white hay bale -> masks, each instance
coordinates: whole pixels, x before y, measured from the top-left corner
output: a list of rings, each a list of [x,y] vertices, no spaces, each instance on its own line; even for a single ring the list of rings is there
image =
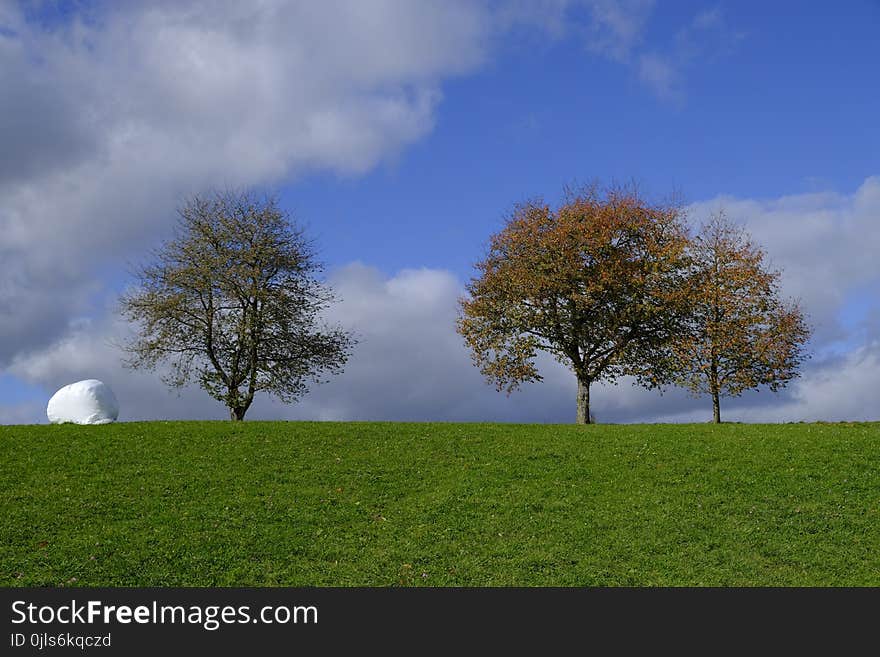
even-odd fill
[[[72,383],[61,388],[49,400],[47,408],[47,417],[52,424],[71,423],[85,425],[95,425],[111,423],[118,418],[119,410],[118,402],[110,387],[98,380],[90,379]]]

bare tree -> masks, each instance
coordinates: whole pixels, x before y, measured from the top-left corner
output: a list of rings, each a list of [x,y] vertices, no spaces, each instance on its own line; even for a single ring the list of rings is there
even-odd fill
[[[153,369],[163,361],[172,366],[162,380],[177,388],[195,379],[212,397],[228,406],[232,420],[243,420],[257,393],[263,391],[291,403],[307,392],[309,381],[319,381],[322,375],[340,373],[355,342],[352,336],[340,328],[322,325],[320,314],[334,299],[332,291],[318,279],[321,269],[310,241],[273,198],[260,198],[252,193],[227,191],[193,197],[180,208],[176,235],[153,254],[152,262],[136,271],[138,286],[120,298],[121,314],[139,327],[136,337],[126,345],[129,367]]]

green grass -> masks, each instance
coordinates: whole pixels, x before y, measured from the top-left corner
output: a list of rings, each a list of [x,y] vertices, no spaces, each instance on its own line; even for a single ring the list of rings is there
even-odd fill
[[[0,584],[5,586],[320,585],[880,585],[880,423],[760,425],[681,425],[595,426],[377,423],[159,422],[99,426],[0,426]]]

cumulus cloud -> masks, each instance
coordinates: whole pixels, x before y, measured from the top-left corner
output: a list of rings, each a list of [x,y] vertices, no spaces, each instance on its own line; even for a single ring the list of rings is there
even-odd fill
[[[538,361],[544,382],[530,384],[508,397],[486,384],[471,363],[467,350],[454,329],[458,298],[463,292],[461,281],[448,271],[432,269],[404,270],[389,278],[365,264],[354,263],[333,272],[329,281],[342,299],[331,310],[327,318],[356,332],[360,340],[344,373],[316,386],[298,404],[286,405],[265,396],[257,398],[248,416],[255,419],[572,422],[576,384],[571,372],[547,356]],[[108,315],[99,321],[79,321],[64,338],[42,351],[16,359],[10,373],[50,392],[73,380],[95,376],[111,385],[121,403],[121,420],[226,418],[226,410],[194,386],[178,391],[167,391],[155,373],[124,370],[116,344],[132,329]],[[753,392],[723,403],[724,419],[744,421],[787,421],[879,418],[875,391],[880,388],[880,340],[854,350],[848,354],[812,363],[795,383],[783,393]],[[592,393],[593,410],[599,422],[706,421],[712,416],[708,398],[697,399],[679,388],[660,393],[639,388],[624,378],[618,385],[596,385]],[[45,422],[43,407],[15,405],[0,409],[0,421]]]
[[[827,193],[802,194],[762,200],[723,196],[691,205],[691,213],[698,220],[723,207],[730,218],[743,224],[767,252],[771,263],[783,271],[782,284],[785,293],[802,301],[817,332],[817,345],[847,338],[847,328],[840,323],[840,310],[856,292],[876,307],[880,302],[880,263],[876,256],[880,249],[880,175],[866,179],[853,194]]]
[[[3,78],[0,175],[0,368],[50,393],[67,382],[92,376],[106,380],[118,392],[126,419],[225,417],[225,411],[198,389],[168,392],[153,374],[122,370],[114,342],[131,329],[93,304],[110,293],[104,280],[141,248],[163,236],[173,220],[173,209],[187,194],[215,185],[272,185],[316,169],[356,176],[399,152],[431,131],[444,80],[478,69],[491,54],[492,35],[518,26],[534,26],[556,37],[581,36],[593,52],[637,68],[658,91],[677,88],[677,64],[725,25],[720,11],[701,14],[678,36],[672,53],[645,54],[641,37],[652,10],[652,2],[611,3],[599,0],[485,4],[462,0],[298,3],[170,0],[145,4],[109,3],[51,26],[26,19],[17,4],[0,3],[0,74]],[[540,363],[546,380],[508,398],[484,384],[452,326],[462,282],[449,272],[416,268],[388,277],[361,263],[333,271],[330,279],[345,300],[331,311],[332,318],[359,332],[362,339],[344,375],[316,388],[299,404],[290,407],[262,398],[252,410],[253,417],[280,418],[571,421],[575,386],[569,372],[548,358]],[[691,207],[696,217],[724,203],[732,217],[742,220],[785,271],[785,291],[802,299],[817,328],[817,349],[848,340],[847,355],[830,352],[810,364],[803,378],[782,396],[748,396],[730,403],[730,418],[797,419],[812,413],[853,417],[872,413],[871,399],[850,392],[876,386],[879,319],[866,316],[857,336],[841,320],[841,310],[858,290],[875,303],[880,275],[874,254],[880,249],[880,178],[870,178],[853,194],[812,194],[764,200],[718,197]],[[623,383],[594,390],[594,409],[600,421],[707,418],[702,402],[676,390],[661,396]],[[44,410],[39,403],[13,401],[0,408],[0,422],[41,421]]]
[[[841,356],[825,359],[808,365],[800,378],[779,394],[757,391],[746,392],[741,398],[722,401],[722,413],[724,421],[759,422],[869,421],[880,421],[880,405],[877,394],[880,389],[880,343],[869,343]],[[708,414],[705,400],[699,405],[673,407],[660,412],[653,420],[660,422],[698,422],[706,420]]]
[[[451,272],[433,269],[404,270],[389,278],[359,262],[334,271],[329,281],[341,299],[328,313],[328,321],[337,322],[357,333],[360,340],[343,374],[311,387],[311,392],[296,404],[286,405],[266,396],[258,397],[248,416],[255,419],[494,421],[515,422],[571,422],[574,416],[575,382],[570,372],[549,357],[540,360],[543,383],[530,384],[509,397],[488,386],[471,363],[468,352],[454,328],[458,299],[463,291],[461,283]],[[109,383],[121,403],[120,420],[157,419],[226,419],[227,411],[195,386],[168,391],[155,372],[132,371],[122,367],[118,346],[130,333],[131,327],[108,312],[99,319],[75,321],[65,336],[46,348],[16,359],[9,368],[10,373],[45,390],[47,395],[70,381],[93,377]],[[595,414],[606,422],[650,418],[650,414],[690,399],[676,391],[664,397],[623,383],[618,386],[598,386],[594,392]],[[32,404],[0,406],[0,422],[45,422],[45,408]]]
[[[80,5],[66,18],[47,22],[26,16],[20,5],[4,3],[0,12],[0,70],[5,90],[0,96],[0,139],[5,151],[0,163],[0,235],[0,368],[22,351],[44,347],[62,334],[71,318],[89,313],[102,273],[118,271],[140,246],[164,236],[182,199],[209,186],[266,186],[290,181],[302,172],[321,170],[349,176],[363,173],[426,135],[432,128],[444,80],[476,70],[486,61],[498,36],[520,25],[563,37],[572,25],[594,50],[618,58],[636,45],[653,3],[641,0],[620,4],[597,0],[499,4],[451,0],[383,0],[367,3],[350,0],[315,3],[167,0],[158,2]]]
[[[113,389],[121,405],[120,420],[157,419],[221,419],[229,416],[206,395],[195,388],[171,390],[162,385],[156,372],[132,371],[123,367],[121,359],[123,355],[117,345],[131,334],[131,327],[117,318],[109,310],[97,319],[82,319],[73,322],[63,336],[46,347],[15,358],[8,368],[9,373],[44,390],[46,399],[59,388],[74,381],[90,378],[100,379]],[[29,422],[46,422],[45,406],[38,407],[32,404],[19,404],[0,408],[0,420],[9,415],[23,417]]]
[[[871,343],[858,348],[842,357],[830,359],[820,367],[810,369],[792,390],[788,400],[776,408],[760,408],[748,409],[742,414],[745,421],[774,421],[780,417],[808,421],[824,420],[829,421],[875,421],[880,419],[880,403],[877,392],[880,388],[880,343]]]
[[[405,270],[386,278],[376,269],[356,262],[334,272],[329,281],[341,300],[329,310],[327,321],[338,322],[358,334],[359,342],[343,374],[317,386],[297,404],[286,405],[266,397],[257,398],[248,417],[269,419],[569,421],[573,415],[574,385],[559,365],[547,362],[547,383],[530,386],[521,394],[510,398],[485,385],[453,327],[462,284],[450,272],[432,269]],[[40,385],[49,393],[70,381],[87,377],[102,379],[114,389],[121,406],[120,420],[224,418],[227,411],[195,386],[172,392],[164,387],[156,373],[132,371],[122,368],[118,346],[130,333],[131,327],[107,313],[102,319],[77,321],[65,336],[45,349],[17,358],[9,368],[10,373],[30,383]],[[28,421],[44,421],[44,409],[8,409],[4,417],[21,418],[26,411],[33,412]]]
[[[362,173],[430,131],[443,79],[472,70],[485,58],[486,10],[468,2],[412,2],[246,3],[224,2],[109,4],[104,11],[48,28],[26,20],[14,7],[5,6],[0,18],[0,70],[5,84],[0,100],[0,141],[5,147],[0,169],[0,232],[4,237],[0,252],[0,366],[20,351],[41,346],[59,335],[70,318],[86,310],[98,269],[116,266],[136,245],[162,234],[173,217],[173,208],[183,196],[210,185],[267,185],[307,170],[328,170],[344,174]]]

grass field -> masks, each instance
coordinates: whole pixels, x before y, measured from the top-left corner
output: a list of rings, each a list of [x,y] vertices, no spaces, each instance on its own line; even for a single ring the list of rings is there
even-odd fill
[[[294,585],[880,585],[880,423],[855,424],[595,426],[383,423],[159,422],[100,426],[0,426],[0,546],[0,585],[71,585]]]

